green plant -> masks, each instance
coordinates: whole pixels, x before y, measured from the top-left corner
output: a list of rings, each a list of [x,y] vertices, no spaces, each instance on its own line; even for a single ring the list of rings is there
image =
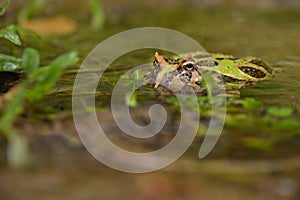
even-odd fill
[[[19,33],[24,33],[28,34],[33,38],[38,38],[40,41],[40,38],[36,33],[31,30],[18,25],[12,24],[0,30],[0,39],[3,38],[3,39],[8,41],[13,45],[21,46],[22,45],[22,41],[19,35]],[[11,55],[1,54],[0,52],[0,72],[5,71],[19,71],[23,70],[23,68],[21,64],[21,59]],[[11,48],[11,45],[9,45],[9,48]]]
[[[100,0],[89,0],[88,3],[91,14],[91,23],[94,29],[97,30],[101,29],[103,27],[105,20],[105,15],[102,6],[99,1]]]
[[[28,145],[28,138],[17,130],[14,125],[17,118],[24,110],[24,103],[33,103],[41,100],[54,85],[62,72],[67,66],[75,64],[78,60],[77,53],[73,51],[69,53],[62,55],[55,59],[48,65],[40,67],[40,56],[38,51],[32,48],[26,48],[23,52],[22,57],[20,58],[13,55],[0,54],[0,72],[7,71],[22,71],[26,74],[24,80],[18,85],[14,87],[13,91],[8,94],[9,97],[7,102],[2,107],[0,121],[0,135],[8,140],[7,157],[8,165],[13,168],[18,168],[28,166],[31,162],[31,154]],[[10,41],[6,44],[9,49],[13,49],[17,46],[22,47],[22,41],[20,35],[25,34],[29,34],[31,39],[36,37],[41,38],[31,30],[18,25],[12,24],[0,30],[0,39]],[[44,0],[30,0],[26,7],[22,11],[19,16],[19,20],[25,20],[38,12],[44,3]],[[0,6],[0,16],[5,14],[5,12],[10,2],[11,1],[7,0],[1,8]]]
[[[32,48],[28,48],[24,50],[21,60],[21,65],[26,73],[26,77],[18,87],[16,92],[9,102],[7,102],[2,112],[0,120],[0,132],[8,139],[8,163],[11,167],[16,168],[27,166],[30,162],[30,156],[27,139],[14,128],[14,123],[19,114],[23,112],[23,106],[26,101],[33,103],[41,100],[54,85],[62,72],[67,66],[75,64],[78,60],[77,53],[73,51],[69,53],[60,56],[46,66],[39,68],[40,58],[38,51]]]
[[[292,116],[293,110],[291,107],[279,107],[273,106],[269,108],[268,107],[267,113],[268,115],[276,117],[280,117],[284,118],[285,117],[289,117],[291,114]]]
[[[0,16],[3,16],[5,13],[7,9],[10,2],[10,0],[6,0],[2,6],[0,8]]]
[[[43,10],[45,2],[45,0],[29,0],[24,8],[23,8],[18,16],[18,22],[26,21],[27,20],[31,17],[38,14]]]

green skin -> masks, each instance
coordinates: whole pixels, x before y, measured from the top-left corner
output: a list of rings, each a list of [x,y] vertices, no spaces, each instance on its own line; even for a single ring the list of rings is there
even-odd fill
[[[197,90],[203,89],[200,83],[198,82],[202,80],[202,74],[206,72],[212,72],[217,82],[222,79],[222,81],[227,89],[241,88],[247,85],[252,85],[259,81],[270,79],[274,74],[274,70],[258,58],[253,57],[237,58],[231,55],[215,54],[209,54],[209,55],[198,52],[194,53],[183,54],[172,58],[167,58],[162,56],[157,53],[155,55],[155,68],[152,74],[152,76],[155,81],[155,89],[160,85],[168,85],[168,87],[174,87],[179,90],[186,85],[190,86]],[[189,68],[185,67],[187,63],[192,63]],[[190,73],[190,77],[186,75]]]
[[[203,58],[196,58],[194,57],[200,54],[195,53],[193,54],[184,54],[180,56],[179,57],[179,58],[192,57],[192,59],[196,62],[206,60],[210,60],[218,62],[218,65],[212,67],[208,66],[199,66],[199,67],[208,71],[213,71],[232,78],[235,79],[243,81],[253,81],[255,82],[267,79],[269,79],[274,75],[274,71],[268,66],[264,63],[258,58],[254,57],[237,58],[235,57],[230,55],[218,54],[212,54],[208,55],[211,57]],[[260,78],[258,77],[252,76],[245,73],[239,69],[239,66],[246,66],[255,70],[261,72],[265,74],[265,76]],[[259,60],[261,65],[250,63],[254,60]]]

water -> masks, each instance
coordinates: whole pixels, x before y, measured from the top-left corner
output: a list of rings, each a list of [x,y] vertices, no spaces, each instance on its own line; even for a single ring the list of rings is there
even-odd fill
[[[163,171],[140,176],[133,176],[117,172],[101,165],[88,154],[77,138],[71,113],[71,93],[76,70],[78,66],[68,69],[51,95],[33,108],[29,108],[32,118],[24,123],[25,129],[34,134],[30,136],[31,145],[36,157],[36,162],[31,172],[15,172],[4,168],[0,173],[0,192],[9,199],[19,199],[26,196],[31,200],[38,194],[47,199],[56,198],[62,195],[70,199],[95,198],[100,196],[109,199],[128,198],[134,194],[138,198],[152,198],[164,194],[171,199],[196,199],[200,197],[211,199],[297,199],[300,181],[299,174],[299,131],[293,129],[292,125],[283,130],[275,126],[286,119],[268,117],[267,109],[272,106],[293,108],[293,114],[288,119],[299,122],[300,56],[300,13],[298,9],[277,8],[263,9],[240,7],[236,8],[224,7],[200,8],[187,6],[159,8],[155,7],[144,10],[136,9],[132,13],[118,5],[119,10],[112,17],[108,16],[105,28],[96,33],[86,28],[86,23],[81,25],[80,32],[70,37],[66,37],[44,50],[55,54],[59,45],[64,46],[64,49],[78,49],[82,58],[95,46],[104,39],[112,35],[131,28],[150,26],[159,26],[173,29],[186,34],[198,41],[207,51],[241,56],[258,56],[268,63],[281,69],[273,79],[262,82],[253,87],[241,89],[241,100],[250,97],[263,103],[262,109],[255,111],[249,111],[239,107],[235,111],[227,114],[227,120],[232,124],[225,127],[221,137],[212,153],[204,160],[199,160],[197,156],[203,137],[199,136],[184,157]],[[107,117],[102,122],[111,132],[117,132],[109,115],[110,97],[114,82],[131,67],[152,61],[155,49],[132,52],[118,59],[106,74],[96,96],[98,112]],[[139,152],[143,152],[159,148],[170,141],[175,127],[171,119],[164,131],[169,134],[144,142],[133,140],[138,148],[133,148],[129,138],[116,134],[111,136],[114,141],[124,147]],[[145,105],[163,102],[152,89],[145,89],[138,92],[139,104],[133,111],[133,115],[138,123],[147,123],[148,117],[140,114],[146,112]],[[179,114],[171,107],[175,122]],[[249,139],[259,139],[251,144],[245,142]],[[270,148],[264,148],[270,143]],[[163,191],[159,195],[157,191]]]

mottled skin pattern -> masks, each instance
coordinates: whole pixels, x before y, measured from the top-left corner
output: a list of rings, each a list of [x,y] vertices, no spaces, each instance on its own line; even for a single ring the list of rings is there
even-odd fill
[[[229,55],[215,54],[206,55],[200,52],[183,54],[173,58],[168,58],[160,55],[156,52],[155,54],[154,69],[150,74],[145,76],[145,83],[152,85],[156,88],[166,90],[170,90],[176,93],[183,91],[187,88],[192,88],[197,93],[201,93],[206,90],[203,86],[203,74],[209,72],[215,81],[217,86],[223,83],[227,89],[235,89],[243,87],[247,85],[252,85],[259,81],[268,79],[274,75],[274,70],[258,58],[253,57],[237,58]]]

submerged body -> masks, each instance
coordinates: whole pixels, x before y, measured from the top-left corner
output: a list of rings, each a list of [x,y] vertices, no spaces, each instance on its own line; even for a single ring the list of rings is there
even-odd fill
[[[192,88],[196,92],[201,92],[205,91],[204,82],[203,77],[205,73],[210,73],[215,81],[217,86],[223,84],[226,89],[237,89],[248,85],[252,85],[259,81],[265,80],[271,78],[274,74],[274,70],[261,60],[259,58],[253,57],[237,58],[229,55],[217,54],[204,54],[199,52],[180,55],[172,58],[168,58],[160,55],[156,52],[155,54],[154,69],[150,75],[146,76],[147,83],[152,85],[156,88],[160,88],[162,87],[173,92],[179,92],[187,88]]]

